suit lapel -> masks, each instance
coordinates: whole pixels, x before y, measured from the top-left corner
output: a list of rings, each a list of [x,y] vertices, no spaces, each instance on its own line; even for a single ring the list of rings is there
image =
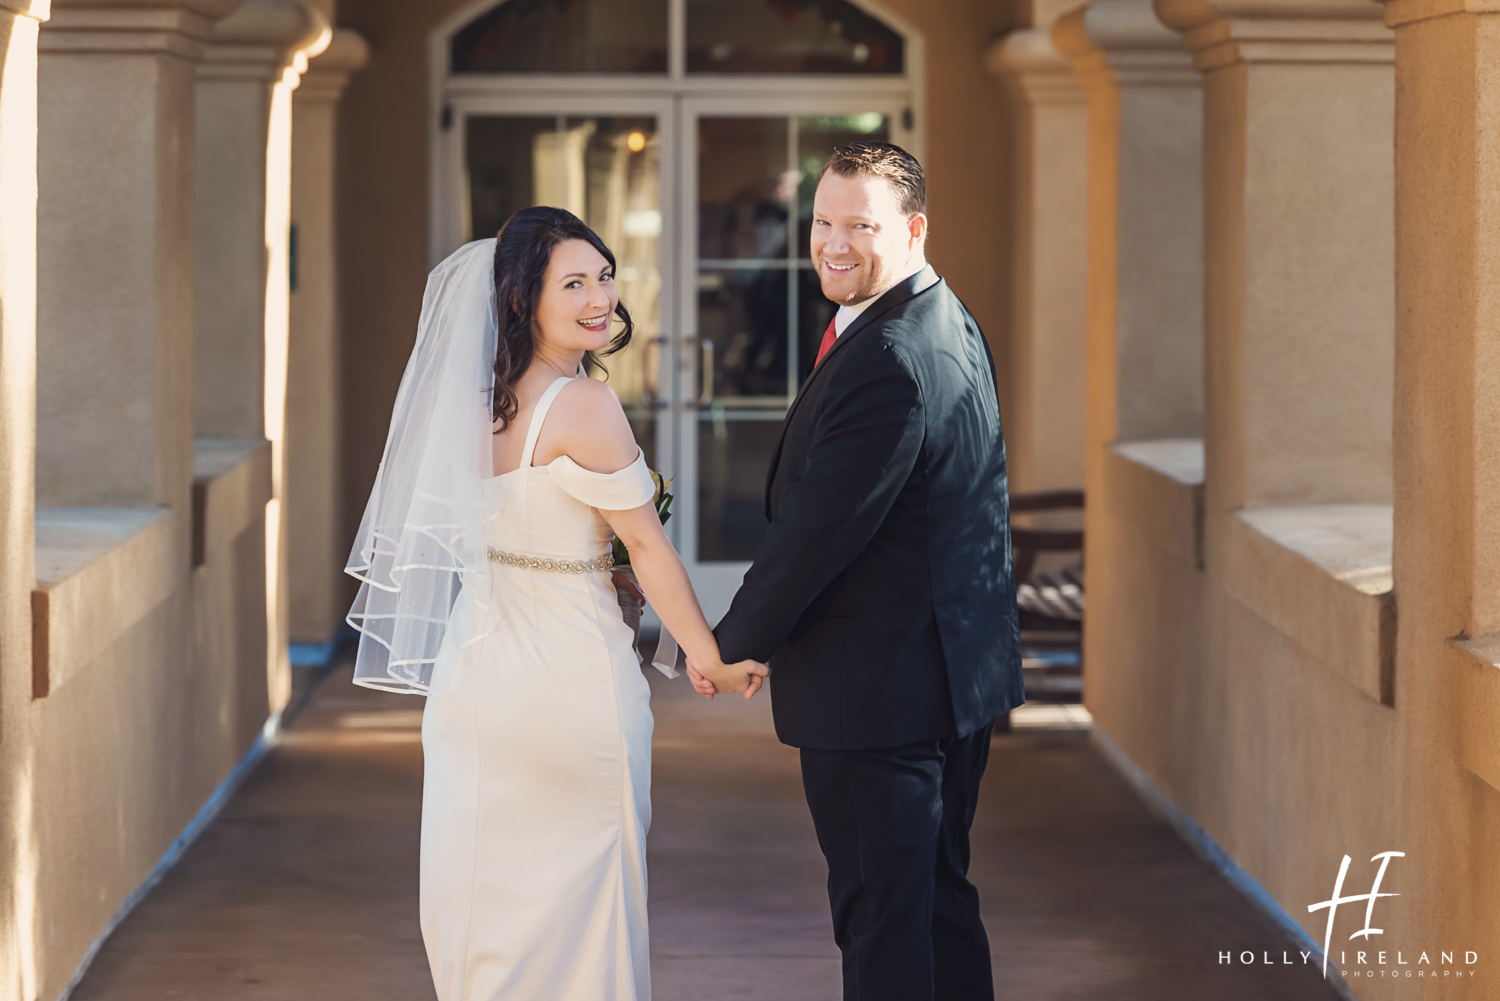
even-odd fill
[[[805,379],[788,412],[784,426],[789,423],[812,384],[825,369],[830,358],[883,314],[936,284],[940,279],[929,264],[916,274],[892,287],[851,322],[842,334],[838,336],[822,363],[815,366]]]
[[[766,515],[769,521],[771,516],[770,507],[771,488],[783,451],[787,429],[813,383],[828,366],[828,360],[856,335],[873,324],[878,317],[938,283],[941,279],[930,265],[926,265],[922,270],[889,289],[850,323],[843,333],[839,335],[821,362],[815,366],[804,380],[784,420],[782,430],[768,468],[765,497]]]

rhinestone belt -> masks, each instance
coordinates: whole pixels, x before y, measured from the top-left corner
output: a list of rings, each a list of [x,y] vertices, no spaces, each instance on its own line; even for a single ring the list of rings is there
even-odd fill
[[[487,550],[490,561],[517,568],[547,572],[575,574],[582,574],[609,570],[615,565],[613,553],[609,552],[592,560],[562,560],[550,558],[526,556],[503,552],[492,547]]]

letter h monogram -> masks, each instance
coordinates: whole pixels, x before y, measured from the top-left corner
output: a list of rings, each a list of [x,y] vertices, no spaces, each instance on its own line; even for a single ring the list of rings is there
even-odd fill
[[[1385,930],[1371,927],[1374,906],[1377,898],[1399,896],[1394,893],[1380,893],[1379,889],[1390,860],[1394,857],[1404,857],[1404,852],[1388,851],[1374,855],[1370,861],[1380,860],[1380,865],[1369,893],[1345,896],[1340,895],[1351,860],[1348,855],[1344,854],[1331,900],[1307,906],[1310,913],[1326,908],[1329,912],[1324,942],[1323,972],[1326,978],[1329,948],[1337,907],[1341,904],[1359,901],[1367,901],[1364,928],[1353,933],[1350,938],[1383,934]]]

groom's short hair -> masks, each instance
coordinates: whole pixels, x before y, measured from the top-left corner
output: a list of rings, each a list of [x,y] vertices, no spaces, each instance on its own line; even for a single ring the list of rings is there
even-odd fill
[[[846,177],[873,176],[885,179],[893,187],[901,212],[908,216],[926,211],[926,188],[924,171],[917,159],[901,147],[888,143],[870,140],[860,140],[836,149],[819,172],[818,181],[830,172]]]

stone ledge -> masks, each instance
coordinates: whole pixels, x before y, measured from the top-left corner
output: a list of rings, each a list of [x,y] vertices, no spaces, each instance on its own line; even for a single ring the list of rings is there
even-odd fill
[[[33,654],[33,698],[46,697],[83,670],[123,635],[186,583],[187,554],[179,551],[183,534],[171,508],[73,508],[41,509],[36,512],[36,587],[32,594]],[[192,531],[194,566],[216,549],[215,540],[233,539],[260,517],[271,494],[270,444],[262,439],[201,439],[195,442],[194,509]]]
[[[1232,513],[1225,525],[1223,581],[1229,595],[1289,637],[1374,700],[1391,707],[1394,703],[1395,609],[1392,570],[1392,509],[1390,505],[1325,504],[1247,509]]]
[[[186,561],[177,551],[176,519],[169,508],[69,508],[37,510],[35,531],[37,585],[32,594],[33,644],[33,698],[46,697],[83,669],[183,584]]]
[[[266,503],[272,499],[271,443],[262,438],[198,438],[194,443],[192,562],[193,567],[202,566],[223,541],[231,541],[264,515]]]
[[[1500,634],[1488,634],[1466,639],[1456,638],[1448,640],[1444,660],[1451,664],[1454,684],[1450,688],[1453,753],[1463,766],[1494,788],[1500,789],[1500,743],[1495,740],[1495,720],[1500,717]]]
[[[1104,474],[1106,490],[1116,510],[1124,512],[1127,519],[1149,542],[1192,567],[1202,568],[1204,451],[1202,439],[1165,439],[1114,444],[1105,450]]]

